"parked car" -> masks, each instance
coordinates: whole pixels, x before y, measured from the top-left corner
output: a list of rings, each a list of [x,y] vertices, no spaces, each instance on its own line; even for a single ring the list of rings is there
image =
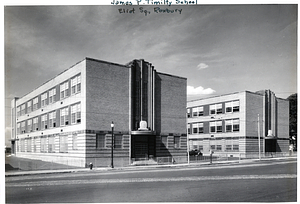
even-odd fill
[[[194,149],[190,151],[189,150],[189,155],[192,156],[202,156],[202,154],[199,150],[195,149]]]

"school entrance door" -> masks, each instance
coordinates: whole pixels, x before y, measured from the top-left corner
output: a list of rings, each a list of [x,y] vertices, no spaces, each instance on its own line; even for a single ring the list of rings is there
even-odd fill
[[[156,137],[152,135],[151,136],[147,135],[137,135],[139,136],[132,135],[131,142],[131,148],[132,146],[131,153],[131,158],[135,158],[135,160],[150,159],[148,158],[155,157],[155,139]]]

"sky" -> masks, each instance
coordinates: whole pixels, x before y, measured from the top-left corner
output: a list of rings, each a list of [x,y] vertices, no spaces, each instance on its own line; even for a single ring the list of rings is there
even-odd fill
[[[265,89],[271,89],[279,98],[286,98],[290,95],[297,92],[297,29],[298,9],[297,5],[284,5],[280,4],[268,5],[197,5],[191,6],[164,5],[154,6],[141,5],[137,6],[95,5],[89,6],[4,6],[4,37],[5,123],[6,145],[10,146],[8,140],[10,136],[10,102],[15,97],[21,97],[50,79],[87,57],[121,64],[125,64],[135,59],[143,59],[153,64],[157,71],[187,78],[187,99],[192,100],[247,90],[253,92]],[[164,10],[168,9],[171,13],[158,13]]]

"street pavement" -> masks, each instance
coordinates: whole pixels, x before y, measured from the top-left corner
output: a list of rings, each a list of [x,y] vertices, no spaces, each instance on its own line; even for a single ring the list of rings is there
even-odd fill
[[[44,174],[16,176],[6,176],[6,203],[43,203],[47,202],[54,203],[70,203],[77,202],[75,203],[130,202],[297,202],[297,158],[274,158],[272,159],[254,160],[241,163],[224,163],[179,165],[136,167],[116,168],[112,169],[108,168],[97,168],[92,170],[86,169],[80,169],[71,173]]]

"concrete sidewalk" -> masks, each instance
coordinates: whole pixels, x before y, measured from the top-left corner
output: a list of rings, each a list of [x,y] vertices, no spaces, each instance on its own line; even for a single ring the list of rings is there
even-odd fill
[[[45,174],[68,173],[77,172],[100,171],[106,171],[127,170],[134,170],[143,169],[164,168],[173,168],[187,166],[194,166],[192,167],[199,166],[215,165],[234,164],[238,164],[243,163],[241,164],[249,163],[265,161],[282,160],[288,160],[297,158],[297,156],[292,156],[290,157],[266,158],[262,158],[261,160],[257,159],[234,160],[232,161],[213,161],[212,165],[210,162],[193,163],[187,164],[189,163],[180,164],[158,165],[135,166],[117,167],[113,168],[107,167],[96,167],[91,170],[88,168],[81,168],[67,169],[49,170],[45,170],[23,171],[13,171],[5,172],[5,177],[18,176],[34,175]]]

